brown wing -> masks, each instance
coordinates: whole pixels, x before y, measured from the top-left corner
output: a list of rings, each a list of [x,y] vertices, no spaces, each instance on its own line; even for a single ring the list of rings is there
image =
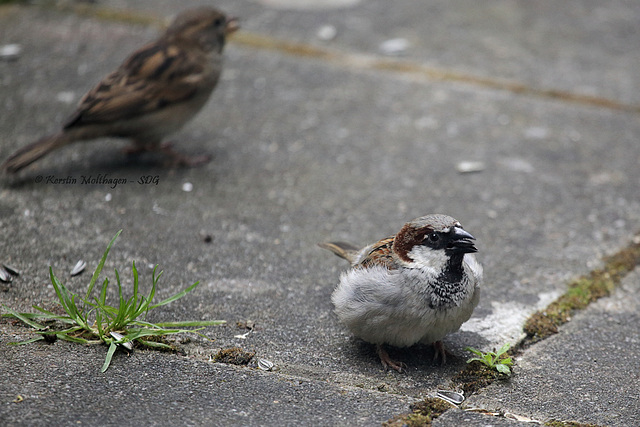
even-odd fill
[[[187,55],[186,50],[175,45],[158,42],[143,47],[131,56],[115,71],[107,76],[82,99],[77,110],[67,121],[63,127],[67,128],[78,125],[106,123],[126,119],[156,111],[172,104],[186,101],[195,95],[202,86],[202,82],[208,77],[208,61],[203,57],[204,53],[191,49]]]
[[[381,265],[385,266],[389,269],[393,270],[398,268],[397,264],[392,257],[392,248],[394,237],[389,237],[389,238],[381,240],[371,247],[369,252],[357,266],[368,267],[376,265]]]

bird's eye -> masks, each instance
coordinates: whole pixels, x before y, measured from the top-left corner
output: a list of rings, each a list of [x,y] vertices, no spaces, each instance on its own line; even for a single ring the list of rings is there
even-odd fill
[[[217,27],[222,26],[224,22],[223,23],[223,19],[219,17],[215,19],[214,24]]]
[[[435,232],[428,235],[427,238],[430,241],[428,242],[434,243],[440,240],[440,236],[436,233]]]

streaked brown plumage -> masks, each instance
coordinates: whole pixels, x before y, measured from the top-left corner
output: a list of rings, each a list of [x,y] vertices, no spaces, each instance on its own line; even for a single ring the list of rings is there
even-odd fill
[[[190,158],[173,151],[168,145],[160,145],[164,137],[178,130],[198,113],[207,101],[218,81],[222,68],[222,52],[227,34],[238,28],[236,19],[229,19],[223,13],[211,8],[203,7],[185,11],[179,14],[165,32],[155,41],[142,47],[126,59],[120,67],[106,77],[82,98],[76,110],[65,122],[60,132],[45,137],[20,149],[9,157],[1,167],[7,173],[15,173],[52,151],[73,142],[104,137],[115,137],[130,138],[133,143],[127,152],[137,152],[160,149],[173,157],[176,163],[190,165],[202,163],[208,161],[207,155]]]

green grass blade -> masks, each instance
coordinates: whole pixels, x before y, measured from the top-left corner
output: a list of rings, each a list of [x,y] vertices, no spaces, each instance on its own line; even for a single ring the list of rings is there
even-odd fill
[[[45,339],[44,338],[43,336],[38,336],[28,340],[20,342],[10,342],[7,344],[12,345],[22,345],[27,344],[41,340]]]
[[[143,339],[138,339],[137,341],[143,345],[148,346],[146,347],[165,349],[169,349],[173,350],[173,347],[167,344],[158,342],[142,340]]]
[[[111,362],[113,356],[117,348],[116,344],[112,342],[109,347],[103,366],[102,365],[101,372],[103,373],[107,370]]]
[[[78,324],[85,329],[89,329],[86,316],[83,316],[83,310],[78,308],[76,304],[76,299],[77,295],[73,294],[72,295],[71,302],[71,306],[74,310],[76,315],[75,319]]]
[[[164,328],[156,324],[142,320],[136,320],[132,322],[131,321],[131,325],[141,326],[144,328],[152,329],[153,330],[160,329],[164,329]]]
[[[122,291],[122,287],[118,272],[119,271],[115,270],[117,284],[118,286],[118,291],[119,305],[117,309],[117,312],[115,317],[109,326],[110,330],[114,331],[123,329],[126,325],[126,306],[124,298]]]
[[[155,279],[155,270],[157,266],[154,267],[154,281],[151,292],[149,297],[142,296],[139,300],[139,304],[137,298],[138,280],[138,272],[136,268],[134,262],[133,266],[134,280],[134,296],[136,296],[136,302],[138,305],[133,314],[132,315],[132,319],[137,319],[142,312],[148,312],[149,304],[155,293],[155,283],[158,283]]]
[[[114,269],[116,278],[116,280],[118,287],[118,288],[119,308],[122,309],[124,305],[124,296],[123,296],[121,280],[120,281],[119,273],[117,269]]]
[[[143,313],[141,312],[148,312],[150,300],[147,297],[143,296],[140,299],[138,306],[134,314],[133,318],[136,319]]]
[[[79,326],[76,325],[66,329],[65,330],[55,331],[53,332],[55,333],[72,334],[83,330],[83,328]]]
[[[35,322],[31,320],[26,316],[11,309],[3,304],[2,307],[6,310],[13,316],[35,329],[41,330],[46,329],[46,327]]]
[[[73,311],[69,308],[67,298],[66,290],[64,286],[57,278],[54,274],[51,266],[49,269],[50,274],[50,278],[55,291],[62,306],[65,311],[72,319],[73,317],[71,313]]]
[[[89,340],[82,338],[69,336],[68,334],[64,333],[57,333],[56,335],[61,339],[71,342],[86,344],[90,344],[91,343]]]
[[[126,301],[125,306],[126,319],[127,321],[131,321],[135,320],[136,316],[135,317],[136,307],[137,302],[134,298],[134,296],[132,296]]]
[[[221,325],[227,322],[224,320],[215,320],[211,321],[192,321],[174,322],[170,322],[154,323],[156,326],[164,328],[177,327],[181,328],[186,327],[193,327],[212,326],[216,326]]]
[[[142,337],[149,336],[158,336],[174,334],[181,333],[192,332],[191,330],[175,329],[164,329],[132,328],[127,331],[126,337],[130,340],[134,340]]]
[[[106,279],[103,282],[103,283],[98,301],[99,301],[101,305],[105,305],[106,301],[106,294],[109,281],[108,278],[104,278]]]
[[[43,313],[19,313],[28,319],[34,319],[55,320],[66,323],[76,323],[72,319],[67,316],[61,315],[56,314],[41,308],[35,305],[31,306],[42,312]],[[3,314],[2,317],[16,317],[11,314]]]
[[[133,282],[133,294],[134,308],[133,313],[137,313],[137,307],[134,307],[137,305],[138,299],[138,289],[139,281],[138,272],[136,268],[135,262],[134,260],[132,264]]]
[[[42,313],[42,314],[38,315],[43,317],[46,315],[50,316],[50,318],[55,318],[60,316],[50,311],[40,307],[34,304],[34,305],[31,306]],[[39,314],[32,314],[35,316]]]
[[[98,298],[94,298],[95,304],[88,303],[95,307],[96,319],[96,325],[98,329],[101,340],[106,334],[105,328],[107,328],[111,318],[108,307],[106,305],[106,294],[109,281],[106,277],[102,284],[102,286]]]
[[[88,300],[92,292],[98,277],[106,261],[109,252],[111,248],[115,241],[122,231],[121,228],[111,240],[98,265],[95,270],[87,290],[86,294],[85,299]]]
[[[148,311],[153,307],[150,307],[151,302],[152,302],[156,292],[157,284],[159,280],[163,273],[163,271],[160,271],[156,277],[156,273],[158,266],[159,265],[156,265],[153,270],[152,279],[152,287],[147,299],[145,310],[145,317],[148,313]]]
[[[182,297],[199,285],[199,281],[198,281],[186,289],[162,301],[161,302],[150,307],[150,309],[152,309],[165,305],[178,299]]]
[[[96,309],[96,326],[98,330],[98,334],[100,338],[104,340],[105,334],[105,332],[103,328],[103,323],[102,312],[100,309]]]

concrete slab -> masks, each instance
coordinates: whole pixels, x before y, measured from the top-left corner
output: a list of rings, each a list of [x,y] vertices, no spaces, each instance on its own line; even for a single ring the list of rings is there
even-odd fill
[[[411,399],[401,396],[349,387],[345,388],[324,382],[220,364],[216,364],[150,351],[137,351],[131,355],[117,354],[112,367],[104,374],[99,373],[106,347],[87,347],[58,342],[53,345],[35,344],[27,350],[23,347],[8,347],[3,339],[0,363],[3,379],[0,383],[0,417],[5,425],[21,425],[42,426],[57,424],[94,425],[259,425],[299,425],[300,420],[316,425],[377,425],[405,409]]]
[[[637,326],[640,321],[640,272],[636,271],[625,279],[623,286],[610,297],[603,298],[575,316],[558,334],[526,351],[517,361],[517,373],[509,383],[494,384],[471,398],[468,405],[518,413],[543,421],[553,419],[611,426],[630,426],[640,424],[640,399],[637,392],[639,373],[640,331]]]
[[[34,303],[51,305],[55,294],[47,279],[49,264],[75,292],[82,292],[109,239],[121,228],[125,230],[112,250],[105,272],[118,268],[128,278],[132,260],[142,267],[142,280],[149,284],[153,264],[165,270],[158,298],[166,297],[200,279],[201,285],[190,295],[152,314],[150,320],[226,319],[229,326],[206,330],[214,343],[195,338],[184,349],[194,360],[142,352],[148,362],[134,368],[154,370],[156,364],[180,365],[179,381],[190,382],[191,369],[230,373],[246,372],[207,364],[208,357],[219,348],[241,345],[276,363],[277,373],[252,373],[257,388],[275,387],[278,395],[288,395],[277,385],[299,377],[317,394],[359,390],[366,407],[378,405],[380,392],[386,392],[391,406],[376,413],[376,422],[384,421],[386,414],[442,385],[465,364],[464,346],[491,348],[519,338],[525,317],[563,292],[567,280],[599,265],[601,257],[625,245],[640,222],[638,137],[640,125],[636,114],[448,81],[353,66],[231,43],[227,49],[225,74],[212,99],[199,116],[173,139],[184,153],[211,153],[215,159],[202,169],[165,170],[154,157],[128,162],[119,150],[126,143],[109,140],[67,147],[40,161],[0,189],[0,225],[6,238],[0,249],[0,259],[24,272],[0,296],[0,302],[25,311]],[[352,338],[331,312],[330,294],[346,264],[315,246],[317,242],[338,239],[364,244],[395,232],[406,220],[432,212],[452,214],[477,237],[486,277],[481,304],[462,331],[444,340],[456,357],[445,367],[431,366],[432,350],[426,346],[396,351],[391,355],[410,365],[406,376],[382,371],[372,347]],[[57,127],[82,94],[134,49],[155,36],[156,29],[32,7],[0,7],[0,38],[24,47],[18,61],[0,61],[3,97],[0,148],[1,157]],[[33,361],[42,356],[42,348],[35,345],[17,349],[0,346],[0,353]],[[73,349],[92,375],[102,364],[94,349]],[[475,174],[462,174],[455,169],[461,161],[481,161],[485,169]],[[263,9],[257,2],[220,3],[234,13]],[[44,349],[54,360],[72,350],[67,344],[57,343]],[[243,340],[235,323],[251,319],[258,327]],[[80,258],[88,262],[87,273],[71,279],[67,274]],[[246,21],[248,29],[257,32],[278,22],[259,15],[265,24]],[[99,176],[128,180],[118,186],[90,183]],[[20,375],[35,379],[41,367],[28,363]],[[305,34],[276,27],[270,35],[281,37]],[[269,9],[269,16],[281,18],[310,12],[282,12]],[[18,423],[31,421],[27,412],[16,412],[11,421]],[[114,363],[114,371],[134,369],[123,358]],[[233,382],[226,392],[242,394],[241,384]],[[87,377],[63,379],[80,388]],[[163,13],[169,2],[154,2],[157,15]],[[373,418],[362,419],[354,409],[355,423],[368,424]],[[14,330],[10,323],[0,322],[3,334]],[[354,42],[348,48],[373,53]],[[292,408],[284,422],[302,413]],[[136,7],[149,11],[148,2],[136,2]],[[43,399],[30,408],[48,408]],[[321,13],[339,16],[345,11],[331,10]],[[255,424],[268,423],[255,412]],[[617,13],[623,16],[628,7],[622,4]],[[604,95],[619,90],[604,87]],[[103,410],[115,413],[116,404]],[[64,413],[51,419],[66,420]]]

